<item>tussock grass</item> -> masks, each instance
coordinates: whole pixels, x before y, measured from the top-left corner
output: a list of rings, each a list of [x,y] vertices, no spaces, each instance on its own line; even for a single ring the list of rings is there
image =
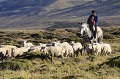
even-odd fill
[[[119,68],[110,67],[109,64],[103,64],[103,62],[108,62],[112,59],[110,58],[118,57],[120,54],[115,54],[117,55],[105,56],[80,56],[77,58],[71,58],[63,59],[53,58],[53,62],[51,62],[47,60],[42,60],[39,58],[37,58],[37,57],[31,60],[30,58],[30,60],[19,58],[15,60],[22,62],[20,60],[27,60],[28,63],[28,61],[30,62],[32,67],[26,69],[25,70],[23,66],[21,70],[20,70],[8,69],[9,70],[0,71],[1,74],[2,72],[2,76],[10,76],[10,78],[21,78],[19,77],[27,79],[31,78],[35,78],[52,79],[63,79],[67,78],[84,79],[88,78],[89,79],[99,79],[104,78],[111,79],[115,77],[116,78],[120,76],[119,73]],[[23,62],[25,65],[26,61],[25,61]],[[16,75],[12,75],[14,74],[18,74]],[[20,73],[22,74],[18,75]],[[101,65],[102,64],[104,65]],[[25,75],[22,75],[23,74]],[[108,75],[108,78],[107,77]]]
[[[32,65],[30,61],[23,59],[25,60],[21,59],[17,60],[18,59],[14,59],[12,60],[11,60],[3,62],[0,63],[0,70],[8,70],[6,69],[11,70],[22,70],[22,69],[26,70],[32,68]]]
[[[108,43],[111,45],[113,51],[117,52],[116,53],[111,55],[106,56],[92,55],[83,55],[76,58],[72,58],[70,57],[65,59],[61,59],[54,57],[52,62],[47,59],[44,54],[40,53],[35,53],[31,52],[26,54],[26,55],[21,56],[14,59],[9,60],[2,62],[0,60],[0,79],[119,79],[120,77],[120,50],[119,52],[120,48],[119,27],[118,28],[114,28],[109,27],[105,28],[102,28],[105,34],[105,36],[103,42]],[[25,31],[21,31],[23,30],[17,31],[0,31],[1,38],[0,43],[2,44],[6,44],[15,45],[18,47],[20,47],[22,45],[18,42],[22,39],[28,40],[36,45],[41,42],[42,43],[50,43],[55,40],[70,41],[72,40],[82,42],[82,40],[77,33],[79,32],[78,29],[48,29],[50,30],[40,31],[29,31],[31,30]]]
[[[115,57],[108,60],[110,61],[106,62],[105,63],[111,67],[116,67],[120,68],[120,56]]]

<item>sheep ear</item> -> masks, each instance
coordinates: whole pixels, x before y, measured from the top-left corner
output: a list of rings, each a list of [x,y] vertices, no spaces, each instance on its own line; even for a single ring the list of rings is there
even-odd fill
[[[84,24],[86,22],[78,22],[78,24]]]

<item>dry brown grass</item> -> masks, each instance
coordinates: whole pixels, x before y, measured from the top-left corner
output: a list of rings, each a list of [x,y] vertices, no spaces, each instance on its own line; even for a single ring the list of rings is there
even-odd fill
[[[53,58],[53,62],[51,62],[45,59],[46,60],[42,60],[40,55],[39,53],[35,54],[36,53],[31,53],[23,58],[17,59],[15,60],[25,60],[30,63],[25,63],[27,64],[31,63],[32,68],[25,70],[26,69],[16,70],[17,71],[10,69],[4,70],[0,70],[0,79],[38,79],[120,79],[120,68],[115,66],[116,67],[111,67],[109,64],[103,63],[109,61],[111,58],[118,57],[120,56],[120,38],[115,36],[114,34],[115,38],[113,39],[104,39],[105,44],[106,43],[110,43],[110,44],[112,48],[116,53],[112,55],[105,56],[101,56],[87,55],[80,56],[77,58],[71,58],[63,59]],[[59,35],[63,34],[64,35],[68,34],[74,36],[73,38],[76,37],[75,39],[80,38],[74,34],[78,32],[78,29],[70,30],[61,29],[58,29],[50,31],[32,30],[27,31],[25,30],[15,30],[17,31],[12,30],[0,31],[0,33],[3,37],[0,38],[2,39],[1,44],[6,44],[8,40],[8,44],[17,45],[19,46],[19,42],[22,37],[23,40],[23,38],[36,44],[35,42],[42,42],[47,43],[54,40],[58,38],[58,34]],[[39,38],[37,37],[35,38],[31,37],[31,34],[35,34],[36,33],[43,37]],[[108,27],[103,29],[106,30],[108,31],[105,31],[110,33],[113,28]],[[46,38],[50,35],[56,35],[55,38],[49,38],[51,39]],[[6,39],[6,36],[10,38],[11,40],[15,40],[12,44],[10,40]],[[67,41],[69,39],[73,39],[68,37],[65,39],[63,40]],[[12,61],[16,63],[14,60],[7,61],[9,62]],[[19,38],[16,40],[16,35]],[[115,29],[114,31],[118,30],[119,29]],[[62,38],[60,35],[59,38]],[[119,60],[118,62],[120,62]],[[1,61],[0,63],[1,65]],[[14,35],[11,35],[12,34]],[[45,35],[47,36],[44,36]],[[26,37],[28,38],[25,38]]]

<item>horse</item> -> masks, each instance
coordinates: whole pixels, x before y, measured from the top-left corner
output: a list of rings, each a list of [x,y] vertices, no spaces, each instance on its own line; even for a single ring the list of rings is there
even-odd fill
[[[91,38],[93,37],[93,34],[90,29],[88,24],[86,23],[81,23],[77,22],[79,23],[80,35],[81,36],[83,37],[83,43],[90,42],[91,43],[98,42],[98,43],[102,42],[103,36],[103,32],[101,28],[99,27],[97,27],[96,38],[96,39]]]

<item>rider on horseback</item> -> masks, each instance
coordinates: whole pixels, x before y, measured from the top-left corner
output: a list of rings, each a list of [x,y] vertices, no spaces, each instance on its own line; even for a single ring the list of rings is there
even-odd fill
[[[98,23],[98,16],[96,15],[96,11],[94,10],[92,10],[92,13],[89,17],[87,21],[87,22],[89,25],[90,30],[92,31],[93,35],[91,39],[94,37],[94,39],[96,39],[96,35]]]

